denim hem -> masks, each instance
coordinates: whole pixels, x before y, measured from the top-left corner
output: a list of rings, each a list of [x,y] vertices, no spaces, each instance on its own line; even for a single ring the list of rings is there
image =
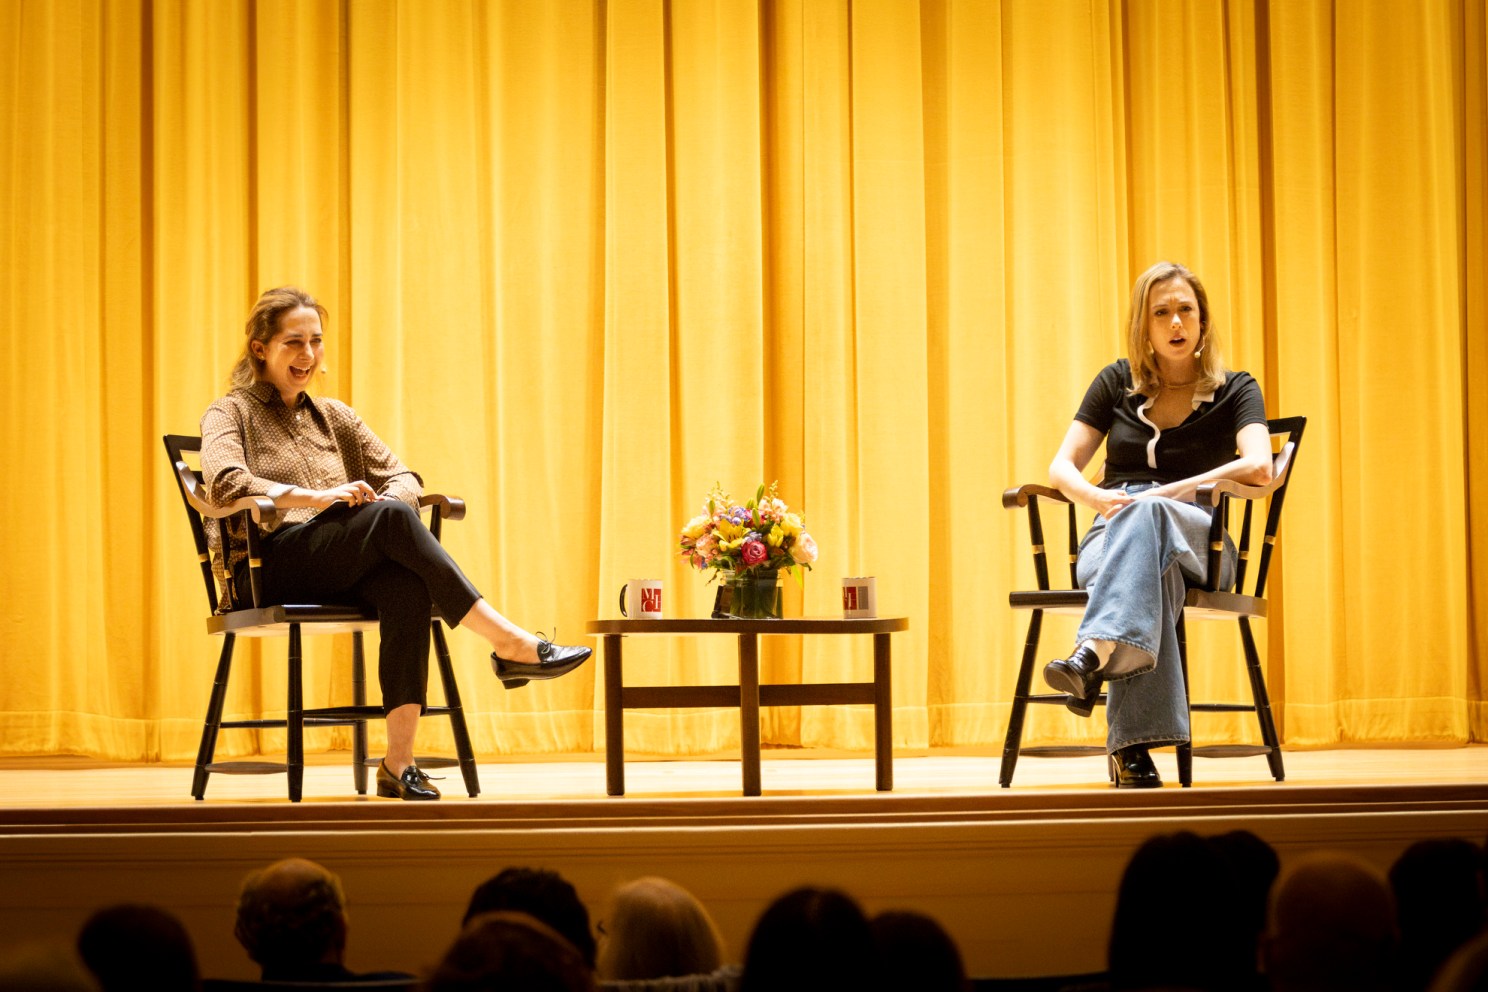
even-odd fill
[[[1190,743],[1190,738],[1186,737],[1178,738],[1167,736],[1127,740],[1113,748],[1107,753],[1113,753],[1128,747],[1139,745],[1144,745],[1150,747],[1156,747],[1175,746]]]
[[[1140,669],[1123,672],[1113,676],[1107,677],[1103,676],[1103,680],[1109,682],[1119,682],[1128,680],[1135,677],[1151,673],[1156,670],[1157,665],[1155,660],[1149,665]]]
[[[1117,653],[1113,650],[1112,655],[1099,670],[1104,680],[1111,681],[1121,681],[1135,675],[1145,674],[1153,670],[1157,663],[1157,650],[1148,648],[1144,645],[1125,638],[1097,635],[1091,635],[1077,636],[1077,644],[1082,643],[1086,640],[1103,640],[1132,649],[1148,656],[1152,659],[1151,664],[1144,666],[1139,669],[1122,671],[1114,676],[1108,676],[1104,674],[1109,668],[1111,661]]]

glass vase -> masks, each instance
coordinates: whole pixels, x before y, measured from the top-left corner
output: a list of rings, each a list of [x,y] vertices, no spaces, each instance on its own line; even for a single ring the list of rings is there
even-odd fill
[[[720,572],[712,617],[717,618],[756,619],[781,619],[782,589],[778,570],[751,569],[741,572]]]

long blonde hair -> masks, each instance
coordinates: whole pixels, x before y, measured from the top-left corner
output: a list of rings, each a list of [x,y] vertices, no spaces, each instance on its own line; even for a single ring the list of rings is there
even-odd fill
[[[1148,297],[1152,286],[1176,277],[1182,278],[1193,289],[1199,306],[1200,340],[1195,351],[1200,370],[1195,392],[1201,393],[1217,390],[1224,381],[1227,370],[1222,357],[1219,339],[1210,310],[1207,293],[1201,281],[1186,267],[1178,263],[1163,261],[1155,264],[1140,275],[1133,286],[1127,322],[1127,352],[1132,378],[1131,392],[1152,395],[1149,391],[1162,383],[1148,335],[1147,324]]]
[[[231,388],[246,388],[261,380],[264,363],[253,351],[252,343],[257,341],[267,345],[280,329],[280,321],[284,314],[300,307],[312,309],[318,313],[323,329],[328,319],[327,311],[307,292],[295,286],[283,286],[264,291],[255,304],[246,322],[244,349],[231,371],[229,380]]]

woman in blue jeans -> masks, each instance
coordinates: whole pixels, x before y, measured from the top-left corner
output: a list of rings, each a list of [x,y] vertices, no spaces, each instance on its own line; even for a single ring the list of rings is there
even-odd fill
[[[1209,512],[1191,502],[1200,483],[1225,479],[1258,486],[1271,481],[1272,457],[1264,403],[1258,384],[1249,374],[1225,369],[1204,286],[1185,266],[1162,261],[1141,274],[1133,288],[1127,326],[1127,357],[1104,367],[1094,379],[1050,467],[1051,482],[1067,497],[1099,514],[1080,547],[1076,578],[1090,596],[1072,653],[1045,666],[1044,679],[1055,690],[1070,693],[1069,709],[1087,717],[1105,681],[1109,727],[1107,743],[1118,787],[1152,788],[1162,785],[1148,749],[1187,742],[1190,731],[1175,628],[1184,600],[1184,580],[1205,581]],[[1099,485],[1087,481],[1082,474],[1104,439],[1107,462]],[[1233,582],[1235,551],[1227,542],[1222,558],[1221,586]]]

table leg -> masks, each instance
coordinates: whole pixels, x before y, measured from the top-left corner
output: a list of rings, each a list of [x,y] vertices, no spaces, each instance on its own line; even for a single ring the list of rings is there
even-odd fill
[[[876,787],[878,791],[891,791],[893,786],[892,749],[892,709],[890,635],[886,633],[874,634],[875,737]]]
[[[740,634],[739,639],[739,660],[741,743],[743,794],[747,796],[759,796],[761,792],[760,757],[760,711],[758,637],[752,634]]]
[[[624,795],[624,748],[622,690],[622,635],[605,635],[603,639],[605,690],[605,721],[607,794],[613,796]]]

